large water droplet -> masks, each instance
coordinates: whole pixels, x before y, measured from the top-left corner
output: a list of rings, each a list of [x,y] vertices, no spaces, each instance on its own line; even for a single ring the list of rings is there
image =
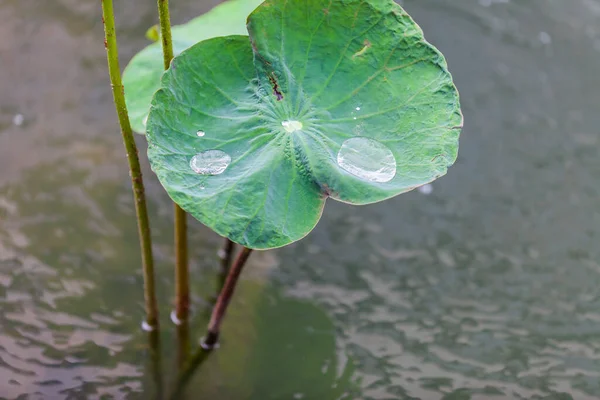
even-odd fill
[[[218,175],[224,172],[231,162],[231,157],[226,153],[220,150],[209,150],[198,154],[193,157],[190,162],[190,166],[194,172],[204,175]]]
[[[281,123],[284,128],[288,133],[292,133],[294,132],[302,129],[303,125],[301,122],[294,120],[286,120]]]
[[[380,183],[390,182],[396,174],[396,161],[394,156],[390,149],[384,145],[372,139],[361,137],[356,137],[347,140],[343,143],[337,157],[337,161],[339,166],[346,171],[364,180]]]

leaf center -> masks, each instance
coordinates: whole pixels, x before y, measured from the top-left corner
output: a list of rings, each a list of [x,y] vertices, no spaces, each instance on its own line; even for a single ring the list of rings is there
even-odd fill
[[[291,133],[301,130],[303,128],[303,124],[299,121],[295,120],[286,120],[281,123],[286,132]]]

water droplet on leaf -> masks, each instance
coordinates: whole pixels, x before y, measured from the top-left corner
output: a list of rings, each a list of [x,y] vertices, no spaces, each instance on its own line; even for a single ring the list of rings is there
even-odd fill
[[[286,120],[281,123],[284,128],[288,133],[292,133],[296,131],[301,130],[303,126],[301,122],[294,120]]]
[[[346,171],[364,180],[380,183],[388,182],[393,179],[396,173],[396,161],[394,156],[390,149],[384,145],[372,139],[361,137],[357,137],[346,140],[342,145],[339,151],[337,158],[338,165]]]
[[[218,175],[224,172],[231,162],[231,157],[226,153],[220,150],[209,150],[198,154],[193,157],[190,162],[190,166],[194,172],[204,175]]]
[[[197,132],[197,136],[200,137],[201,137],[205,136],[205,132],[201,130],[198,130]]]

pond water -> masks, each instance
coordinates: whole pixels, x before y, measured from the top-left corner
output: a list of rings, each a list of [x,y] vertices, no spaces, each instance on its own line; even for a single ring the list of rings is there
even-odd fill
[[[222,347],[191,372],[179,398],[232,400],[301,399],[600,399],[600,132],[600,0],[404,0],[404,6],[422,26],[428,39],[445,53],[461,93],[465,119],[459,161],[446,177],[425,188],[382,203],[358,208],[330,201],[319,227],[305,239],[287,248],[253,255],[226,319]],[[144,161],[154,232],[162,329],[158,338],[140,330],[143,311],[140,264],[127,169],[108,84],[98,0],[3,0],[0,4],[0,348],[0,399],[167,398],[177,385],[181,362],[196,350],[207,319],[219,269],[215,253],[221,240],[197,222],[190,225],[193,318],[187,332],[169,323],[172,295],[172,206]],[[143,32],[156,21],[154,1],[117,1],[118,23],[123,64],[146,43]],[[180,0],[173,3],[173,20],[181,23],[215,5],[217,1]],[[138,137],[142,155],[146,142]]]

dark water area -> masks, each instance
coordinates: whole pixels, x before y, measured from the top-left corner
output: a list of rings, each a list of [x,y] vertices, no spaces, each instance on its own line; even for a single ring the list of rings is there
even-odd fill
[[[194,371],[181,398],[235,400],[326,399],[600,399],[600,116],[600,0],[406,0],[402,3],[424,29],[427,39],[444,51],[461,94],[465,121],[458,162],[445,177],[427,187],[375,205],[354,207],[330,201],[316,230],[305,239],[287,248],[253,254],[224,325],[222,346]],[[0,399],[152,399],[172,393],[183,359],[195,352],[208,319],[219,268],[215,253],[221,239],[195,221],[190,228],[193,317],[188,330],[176,328],[169,320],[173,291],[172,205],[146,164],[144,139],[139,137],[153,224],[162,328],[157,339],[139,328],[143,317],[142,278],[128,173],[108,81],[98,0],[1,0],[0,9]],[[122,65],[147,43],[143,32],[156,22],[155,1],[116,1]],[[173,22],[182,23],[214,6],[217,1],[172,1]]]

